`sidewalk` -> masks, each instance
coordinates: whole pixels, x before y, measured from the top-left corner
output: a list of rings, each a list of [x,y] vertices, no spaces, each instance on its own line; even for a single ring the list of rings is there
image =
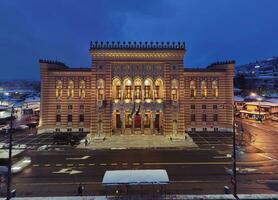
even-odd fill
[[[77,149],[78,148],[97,149],[120,149],[153,148],[196,148],[198,147],[193,141],[189,140],[172,141],[164,136],[160,135],[115,135],[110,137],[106,137],[104,141],[91,141],[86,147],[84,143],[78,145]]]
[[[71,197],[25,197],[27,198],[21,197],[13,198],[11,199],[18,200],[110,200],[120,199],[125,200],[154,199],[175,200],[207,200],[205,199],[212,200],[231,200],[235,199],[232,194],[228,194],[226,195],[171,195],[152,197],[140,197],[136,196],[132,197],[127,196],[119,197],[115,197],[95,196],[89,196],[77,197],[79,196]],[[243,200],[249,200],[256,199],[265,200],[276,199],[278,198],[278,194],[239,194],[238,197]],[[4,200],[6,198],[0,198],[0,200]]]

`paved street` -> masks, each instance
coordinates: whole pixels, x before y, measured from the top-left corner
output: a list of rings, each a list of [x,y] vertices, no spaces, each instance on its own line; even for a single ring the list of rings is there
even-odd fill
[[[121,169],[167,169],[171,183],[167,187],[167,193],[192,194],[223,194],[223,187],[227,185],[232,188],[230,182],[231,158],[232,140],[231,135],[220,134],[199,134],[191,135],[194,141],[199,147],[191,149],[142,149],[100,150],[78,149],[68,146],[53,146],[46,149],[40,150],[40,146],[52,144],[52,138],[51,134],[36,135],[21,133],[14,134],[15,143],[23,143],[28,145],[29,149],[27,153],[32,159],[32,164],[21,173],[13,176],[13,187],[17,189],[17,196],[28,196],[75,195],[79,183],[85,184],[85,195],[104,195],[105,191],[101,184],[102,178],[106,170]],[[266,125],[248,121],[243,121],[244,129],[253,133],[256,137],[252,147],[238,149],[238,189],[240,193],[278,193],[278,151],[275,143],[278,135],[275,129]],[[5,189],[4,186],[1,190],[1,195],[4,195]],[[4,139],[2,135],[0,140]]]

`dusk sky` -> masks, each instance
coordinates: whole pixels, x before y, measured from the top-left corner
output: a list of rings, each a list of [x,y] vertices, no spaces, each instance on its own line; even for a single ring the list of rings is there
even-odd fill
[[[90,41],[171,41],[185,41],[187,50],[185,60],[185,67],[204,67],[217,60],[234,59],[239,64],[243,64],[273,56],[278,56],[278,0],[140,0],[136,1],[126,0],[22,0],[0,0],[0,67],[0,80],[23,79],[39,79],[39,66],[38,62],[39,58],[58,60],[71,67],[90,67],[90,59],[88,51]]]

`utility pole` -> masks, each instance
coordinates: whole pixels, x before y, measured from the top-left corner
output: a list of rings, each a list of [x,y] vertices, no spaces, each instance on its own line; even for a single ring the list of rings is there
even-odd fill
[[[7,190],[6,199],[9,200],[11,197],[11,180],[12,176],[11,172],[12,160],[12,135],[13,119],[14,107],[12,107],[11,112],[10,126],[9,137],[9,152],[8,169],[8,175],[7,186]]]
[[[231,182],[233,185],[233,194],[236,199],[239,200],[239,197],[237,195],[237,175],[236,168],[237,168],[236,161],[236,132],[235,125],[236,127],[235,119],[235,115],[233,107],[233,106],[232,104],[233,114],[233,170]]]

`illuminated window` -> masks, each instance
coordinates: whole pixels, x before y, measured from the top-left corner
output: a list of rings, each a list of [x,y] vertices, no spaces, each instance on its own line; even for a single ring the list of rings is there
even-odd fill
[[[97,91],[98,93],[97,98],[98,96],[98,101],[100,101],[104,100],[104,80],[100,79],[97,81]]]
[[[155,83],[154,98],[157,99],[163,99],[163,81],[161,79],[157,79],[155,82]]]
[[[202,81],[201,84],[201,95],[202,97],[206,97],[207,95],[207,86],[205,81]]]
[[[85,96],[85,81],[83,80],[81,80],[79,86],[79,96],[80,98],[84,98]]]
[[[134,95],[135,99],[141,99],[141,87],[142,81],[140,79],[136,79],[134,82],[135,88]]]
[[[125,97],[127,99],[131,99],[131,86],[127,85],[125,87],[126,94]]]
[[[150,79],[146,79],[144,82],[144,98],[147,99],[151,99],[152,97],[152,80]]]
[[[74,94],[74,84],[72,80],[71,79],[68,83],[68,91],[67,91],[69,99],[70,98],[72,98]]]
[[[218,97],[219,93],[218,95],[218,85],[217,81],[214,80],[212,83],[212,89],[213,97]]]
[[[151,97],[150,92],[150,86],[146,85],[145,88],[145,99],[149,99]]]
[[[112,95],[113,99],[117,99],[120,100],[121,98],[121,91],[122,93],[121,88],[121,81],[117,78],[113,80],[112,85]]]
[[[124,82],[124,98],[127,99],[132,99],[132,93],[131,89],[132,83],[130,79],[125,79]]]
[[[59,79],[56,83],[56,97],[59,98],[62,96],[62,81],[60,80]]]
[[[171,88],[171,98],[173,101],[177,101],[178,99],[178,81],[174,79],[173,81],[172,79]]]
[[[190,81],[190,96],[192,97],[196,97],[196,85],[195,81]]]

